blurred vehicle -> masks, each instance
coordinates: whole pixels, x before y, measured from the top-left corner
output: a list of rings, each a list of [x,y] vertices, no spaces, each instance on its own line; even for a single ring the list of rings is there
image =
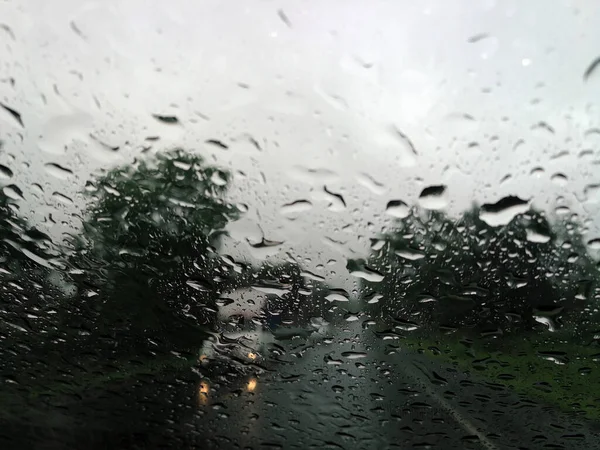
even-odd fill
[[[256,365],[263,362],[267,344],[273,341],[271,333],[264,329],[262,322],[263,308],[266,302],[266,296],[257,292],[250,288],[242,288],[234,291],[226,296],[222,296],[217,302],[218,309],[216,329],[216,333],[204,342],[200,352],[200,361],[206,365],[215,359],[225,359],[240,367],[251,364]]]

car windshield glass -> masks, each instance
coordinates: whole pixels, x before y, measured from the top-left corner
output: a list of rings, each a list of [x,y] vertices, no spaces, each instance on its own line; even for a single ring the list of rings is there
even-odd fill
[[[329,449],[600,449],[600,9],[597,1],[303,1],[247,0],[242,2],[129,0],[14,0],[0,3],[0,449]]]

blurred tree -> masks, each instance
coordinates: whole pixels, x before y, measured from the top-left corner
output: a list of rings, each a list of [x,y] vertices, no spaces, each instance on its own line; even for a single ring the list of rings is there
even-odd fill
[[[150,342],[155,345],[195,347],[215,320],[215,302],[219,289],[229,273],[214,256],[226,223],[238,216],[238,210],[223,199],[230,180],[229,172],[205,164],[200,156],[177,149],[130,165],[115,168],[86,187],[91,203],[85,214],[84,233],[75,240],[75,257],[70,262],[82,271],[77,282],[88,299],[79,317],[83,323],[91,323],[92,328],[113,346],[120,346],[125,340]]]
[[[329,306],[324,298],[328,290],[323,281],[316,280],[314,275],[308,276],[297,263],[288,262],[274,265],[266,264],[250,274],[250,278],[247,283],[264,292],[271,293],[265,306],[265,323],[269,329],[274,330],[281,326],[298,327],[306,327],[310,325],[312,320],[316,318],[328,319],[329,315]]]
[[[588,255],[577,222],[571,219],[558,221],[552,226],[541,212],[531,210],[514,218],[508,225],[501,227],[490,226],[480,218],[479,208],[474,206],[455,221],[439,211],[427,212],[414,209],[411,215],[398,221],[394,228],[373,241],[373,251],[367,261],[354,261],[387,275],[378,283],[364,281],[363,286],[364,296],[374,293],[384,295],[378,304],[364,305],[371,315],[377,316],[401,330],[421,328],[427,330],[456,330],[483,335],[532,330],[538,328],[558,328],[561,323],[583,310],[593,292],[597,277],[593,262]]]
[[[49,236],[28,225],[27,221],[18,215],[18,205],[2,191],[0,192],[0,302],[5,323],[11,323],[14,329],[26,328],[31,331],[46,323],[42,313],[46,309],[55,304],[51,299],[53,292],[52,287],[57,288],[56,284],[48,283],[48,278],[50,274],[55,272],[55,267],[60,267],[60,262],[57,257],[57,253],[53,248],[53,244]],[[10,314],[11,320],[7,319]]]
[[[61,297],[69,295],[71,287],[59,273],[62,266],[59,256],[49,236],[30,226],[19,214],[18,203],[6,194],[4,190],[0,190],[0,357],[3,361],[0,375],[3,379],[22,384],[38,378],[44,369],[39,363],[47,363],[46,354],[41,361],[38,354],[33,354],[33,349],[37,348],[58,331],[55,315]]]

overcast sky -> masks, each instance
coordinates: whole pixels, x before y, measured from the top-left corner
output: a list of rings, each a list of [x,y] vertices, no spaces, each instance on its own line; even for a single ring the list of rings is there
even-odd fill
[[[58,237],[62,231],[79,227],[75,214],[83,204],[79,193],[91,174],[137,157],[149,136],[160,136],[152,152],[178,145],[194,149],[236,174],[230,197],[251,207],[243,220],[231,225],[226,251],[238,257],[252,253],[244,238],[286,241],[270,257],[285,258],[287,252],[311,269],[335,259],[325,270],[342,274],[346,257],[366,254],[370,238],[386,225],[385,204],[396,198],[412,204],[427,185],[447,184],[447,211],[455,214],[473,202],[495,202],[507,194],[518,195],[549,211],[562,204],[587,218],[598,217],[598,190],[585,187],[600,183],[600,95],[600,67],[583,76],[600,54],[600,3],[596,1],[339,1],[335,0],[226,2],[220,1],[24,0],[0,3],[0,102],[20,113],[23,126],[6,110],[0,111],[0,140],[6,142],[0,161],[15,173],[0,183],[15,183],[24,191],[23,214]],[[308,199],[314,206],[305,210],[281,212],[282,205]],[[164,125],[151,115],[176,115],[182,125]],[[229,151],[202,144],[207,139],[219,139],[229,145]],[[44,166],[53,162],[73,171],[73,176]],[[345,197],[345,210],[323,187]],[[43,223],[49,213],[64,224]],[[249,136],[261,144],[261,152],[252,145]],[[593,224],[589,237],[597,237],[597,225]]]

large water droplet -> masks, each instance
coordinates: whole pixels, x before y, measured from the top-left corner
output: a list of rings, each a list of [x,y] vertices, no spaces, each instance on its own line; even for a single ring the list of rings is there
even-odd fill
[[[352,275],[370,282],[374,282],[375,283],[383,281],[384,275],[372,269],[366,267],[362,267],[359,269],[353,270],[349,273]]]
[[[345,290],[341,289],[332,289],[329,294],[325,297],[325,299],[331,302],[349,302],[349,296],[347,292]]]
[[[13,173],[11,169],[8,167],[1,164],[0,165],[0,180],[4,179],[5,180],[9,179],[13,177]]]
[[[434,186],[429,186],[423,189],[419,197],[419,205],[423,208],[431,210],[437,210],[442,209],[446,207],[448,203],[447,194],[447,187],[444,185],[432,185]]]
[[[250,245],[252,254],[255,258],[260,259],[265,259],[271,256],[273,256],[279,253],[281,245],[285,242],[281,241],[273,241],[263,238],[257,243],[251,243],[247,238],[247,241]]]
[[[533,227],[531,226],[526,229],[526,236],[528,241],[535,243],[546,243],[550,241],[551,237],[549,233],[549,230],[545,230],[539,227]]]
[[[519,197],[513,196],[507,196],[495,203],[491,204],[485,204],[481,207],[480,214],[480,218],[490,226],[495,226],[506,225],[515,217],[519,214],[526,212],[529,208],[529,201],[520,199]]]
[[[404,219],[410,215],[410,208],[406,203],[401,200],[392,200],[387,203],[386,209],[386,214],[392,217],[400,219]]]
[[[55,163],[48,163],[44,165],[44,167],[47,173],[48,173],[54,177],[61,180],[65,180],[69,178],[69,177],[73,175],[73,171],[67,168]]]
[[[17,186],[13,184],[6,186],[3,189],[4,194],[8,197],[14,200],[24,200],[24,198],[22,190]]]

